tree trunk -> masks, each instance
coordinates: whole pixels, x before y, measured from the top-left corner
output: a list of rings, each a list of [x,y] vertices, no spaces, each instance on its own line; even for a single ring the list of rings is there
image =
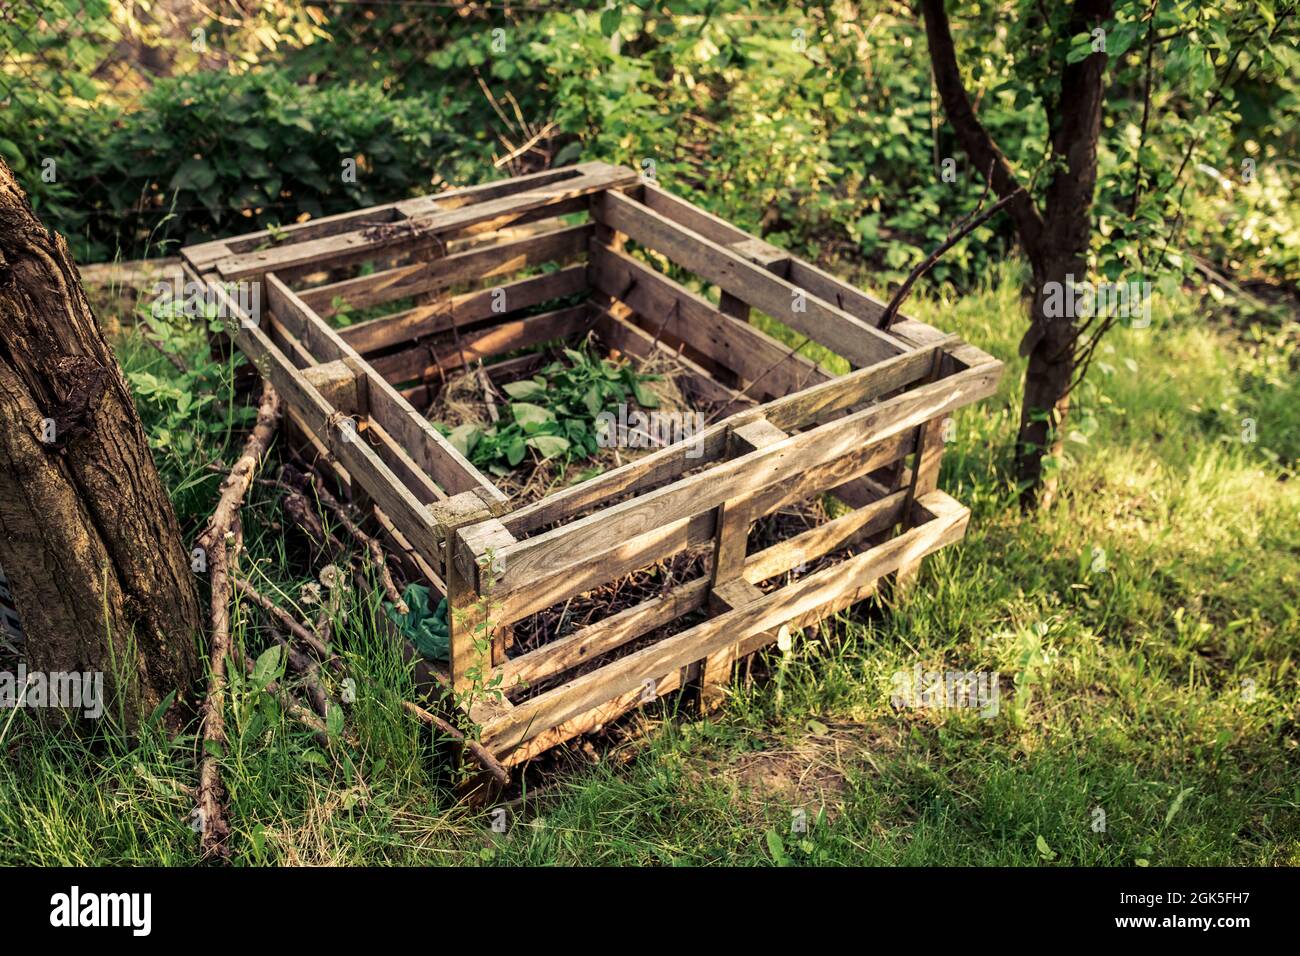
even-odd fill
[[[1045,466],[1045,457],[1059,457],[1063,444],[1061,429],[1068,412],[1070,391],[1075,369],[1075,323],[1070,314],[1054,314],[1046,307],[1053,283],[1057,286],[1058,303],[1064,299],[1068,275],[1080,282],[1087,264],[1081,258],[1070,263],[1053,263],[1035,271],[1030,308],[1030,331],[1022,342],[1021,351],[1028,358],[1015,451],[1015,467],[1021,505],[1026,509],[1051,506],[1057,492],[1057,471]]]
[[[126,382],[96,323],[63,238],[46,230],[35,216],[8,166],[0,159],[0,423],[0,566],[5,569],[27,635],[28,671],[103,672],[105,715],[122,718],[130,730],[173,691],[183,699],[198,675],[197,640],[203,628],[189,560],[172,506],[158,475]]]
[[[921,0],[936,88],[959,141],[982,175],[989,175],[992,187],[1002,198],[1017,197],[1006,206],[1016,225],[1021,244],[1033,267],[1029,329],[1020,347],[1028,362],[1015,455],[1016,476],[1021,487],[1020,502],[1025,509],[1049,506],[1056,495],[1056,472],[1044,467],[1044,457],[1060,455],[1062,443],[1060,431],[1065,420],[1075,368],[1076,325],[1073,310],[1051,316],[1046,306],[1049,294],[1064,297],[1067,275],[1082,284],[1088,276],[1087,257],[1092,227],[1091,215],[1097,176],[1097,152],[1105,90],[1106,53],[1098,51],[1074,63],[1062,63],[1060,92],[1047,103],[1054,172],[1047,188],[1042,212],[1019,184],[1009,164],[976,115],[960,74],[944,0]],[[1071,8],[1063,39],[1090,31],[1106,22],[1112,14],[1113,0],[1080,0]]]

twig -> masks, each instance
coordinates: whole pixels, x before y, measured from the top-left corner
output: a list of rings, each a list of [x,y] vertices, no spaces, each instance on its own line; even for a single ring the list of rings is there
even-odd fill
[[[955,228],[944,241],[920,263],[914,267],[890,301],[883,315],[879,328],[887,332],[895,319],[902,303],[917,280],[932,268],[943,254],[1019,196],[1024,191],[1022,186],[1000,199],[980,215]]]
[[[493,385],[480,358],[476,374],[478,382],[483,391],[486,408],[491,422],[495,425],[500,419],[500,414],[493,398]]]
[[[281,470],[290,482],[294,482],[294,474],[299,474],[305,484],[310,487],[322,504],[331,511],[352,537],[368,550],[387,597],[400,615],[406,615],[409,610],[395,584],[388,566],[387,556],[379,541],[362,530],[351,518],[342,504],[324,487],[324,483],[286,468]]]
[[[235,590],[239,595],[261,607],[265,611],[285,630],[301,642],[312,649],[322,661],[330,661],[332,657],[324,643],[291,615],[257,590],[245,578],[235,577],[234,582]]]
[[[737,399],[746,397],[751,389],[753,388],[775,369],[791,359],[812,341],[810,336],[805,335],[799,342],[792,346],[785,356],[770,365],[751,381],[741,390],[737,394]],[[724,409],[734,405],[735,399],[731,403],[716,410],[705,419],[705,424],[709,424]]]
[[[223,792],[218,757],[225,745],[224,716],[225,666],[230,647],[230,624],[229,609],[231,594],[230,559],[242,546],[242,529],[239,512],[255,471],[277,428],[281,411],[279,398],[269,382],[264,382],[256,425],[246,441],[243,453],[222,484],[221,495],[210,521],[196,543],[206,554],[210,574],[211,598],[210,679],[203,710],[202,733],[202,752],[196,814],[200,832],[200,847],[204,856],[228,858],[229,825],[222,802]]]
[[[285,713],[311,730],[314,738],[322,747],[328,747],[329,737],[327,728],[320,718],[297,701],[289,692],[274,681],[270,681],[264,688],[265,692],[278,699],[285,709]],[[244,654],[243,659],[245,672],[251,676],[254,668],[254,662]]]
[[[451,724],[425,709],[409,701],[403,701],[403,707],[420,720],[437,728],[454,739],[463,743],[501,786],[508,786],[510,779],[508,771],[480,742],[468,737]]]

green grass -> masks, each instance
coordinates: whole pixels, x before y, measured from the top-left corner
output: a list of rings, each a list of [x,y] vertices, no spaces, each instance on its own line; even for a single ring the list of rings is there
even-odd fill
[[[1292,470],[1300,449],[1296,326],[1235,324],[1188,297],[1157,304],[1150,329],[1115,331],[1079,394],[1055,507],[1027,517],[1015,508],[1008,449],[1017,416],[1023,315],[1017,269],[1008,267],[969,295],[910,301],[911,314],[962,335],[1009,363],[999,395],[961,413],[941,483],[975,512],[966,539],[929,560],[914,595],[899,607],[862,606],[810,634],[783,660],[777,652],[709,721],[676,720],[666,703],[629,719],[612,738],[597,742],[595,764],[576,746],[528,778],[544,790],[512,812],[508,834],[493,834],[488,816],[456,806],[430,738],[399,709],[410,680],[375,632],[373,606],[350,597],[338,639],[365,680],[348,722],[360,745],[319,746],[254,688],[235,688],[229,719],[234,739],[224,761],[237,863],[576,864],[927,864],[1300,865],[1300,751],[1296,659],[1300,621],[1300,491]],[[0,768],[0,863],[194,863],[196,839],[187,827],[196,750],[192,736],[169,741],[155,730],[130,747],[105,727],[97,741],[50,737],[21,712],[5,732]],[[968,711],[894,710],[889,677],[919,664],[928,669],[997,670],[1002,676],[1001,710],[989,720]],[[299,598],[302,557],[278,530],[270,491],[260,487],[245,512],[250,550],[243,567],[281,601]],[[168,481],[185,483],[183,518],[191,529],[203,517],[193,501],[216,492],[188,461],[186,469],[163,464]],[[266,644],[256,616],[239,608],[235,638],[255,652]],[[129,367],[165,374],[157,353],[126,345],[120,352]],[[237,446],[215,431],[210,452]],[[1242,442],[1243,419],[1253,419],[1255,442]]]

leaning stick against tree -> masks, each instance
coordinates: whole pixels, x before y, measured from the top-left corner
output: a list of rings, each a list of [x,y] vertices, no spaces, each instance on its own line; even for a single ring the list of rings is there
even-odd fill
[[[201,850],[205,856],[228,857],[229,828],[222,802],[223,793],[217,756],[225,745],[224,721],[223,716],[226,660],[230,647],[230,626],[229,609],[232,595],[230,561],[242,546],[242,528],[239,515],[248,487],[278,425],[281,410],[279,397],[267,381],[263,387],[256,425],[247,440],[242,454],[223,483],[221,496],[207,527],[196,542],[205,553],[210,576],[211,598],[210,680],[203,711],[202,748],[197,808]]]

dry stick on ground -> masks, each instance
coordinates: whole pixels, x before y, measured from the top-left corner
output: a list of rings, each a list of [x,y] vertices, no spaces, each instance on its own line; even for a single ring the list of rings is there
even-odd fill
[[[792,358],[812,341],[810,336],[804,335],[800,341],[790,348],[786,355],[774,362],[761,372],[756,378],[751,381],[737,394],[738,398],[746,396],[752,388],[762,381],[773,371]],[[705,425],[711,423],[718,414],[728,406],[724,406],[715,411],[706,418]]]
[[[509,783],[509,774],[490,752],[479,743],[466,736],[448,722],[413,703],[403,701],[404,708],[425,722],[431,724],[465,745],[503,787]],[[316,637],[284,610],[259,593],[245,580],[236,577],[235,585],[241,595],[262,607],[288,632],[320,653],[322,649]],[[297,669],[303,663],[290,656],[289,664]],[[304,675],[310,676],[307,671],[303,670]]]
[[[466,746],[502,787],[507,786],[510,781],[509,773],[501,763],[481,743],[468,737],[448,722],[425,709],[409,701],[403,701],[403,707],[423,722],[430,724]]]
[[[286,715],[299,722],[312,731],[313,738],[323,747],[328,747],[329,741],[328,729],[322,720],[296,700],[291,693],[282,687],[275,681],[271,681],[262,689],[268,694],[280,701]],[[243,669],[251,677],[254,672],[254,662],[245,655],[240,655],[243,659]]]
[[[237,576],[234,580],[235,591],[242,597],[258,605],[272,617],[278,625],[311,649],[323,661],[332,665],[336,663],[325,644],[314,634],[296,620],[293,616],[256,590],[248,580]]]
[[[350,517],[341,503],[324,487],[322,482],[313,480],[314,476],[303,475],[304,481],[309,484],[320,502],[333,513],[348,533],[368,550],[385,591],[386,596],[400,614],[406,615],[409,609],[403,600],[394,582],[387,563],[387,557],[379,541],[361,530]]]
[[[201,851],[206,856],[228,857],[229,826],[222,804],[223,791],[217,759],[225,744],[224,719],[223,715],[226,659],[230,649],[230,617],[231,579],[229,562],[243,544],[239,512],[255,471],[277,428],[281,412],[280,399],[269,383],[265,381],[255,427],[247,440],[242,454],[222,484],[221,496],[210,520],[197,542],[206,555],[210,576],[212,625],[209,651],[210,676],[207,696],[203,707],[202,750],[197,806]]]

